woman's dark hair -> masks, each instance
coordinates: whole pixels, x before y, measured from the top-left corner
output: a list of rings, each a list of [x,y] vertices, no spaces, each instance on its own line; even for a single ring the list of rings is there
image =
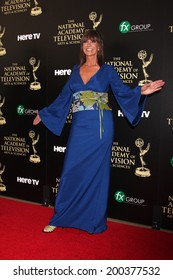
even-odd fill
[[[99,50],[97,56],[99,66],[102,66],[104,63],[104,57],[103,46],[103,42],[101,34],[98,31],[94,30],[87,30],[83,35],[81,40],[80,47],[80,66],[84,64],[86,61],[86,56],[83,51],[83,43],[87,41],[89,39],[93,41],[97,41],[99,46]]]

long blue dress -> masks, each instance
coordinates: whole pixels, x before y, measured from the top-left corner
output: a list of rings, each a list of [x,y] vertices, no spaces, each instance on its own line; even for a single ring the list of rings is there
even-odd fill
[[[123,84],[116,71],[111,65],[104,64],[90,80],[85,84],[80,75],[80,66],[74,65],[72,73],[64,87],[59,95],[53,103],[39,111],[40,116],[42,121],[50,131],[57,135],[60,135],[72,104],[74,108],[71,127],[65,155],[63,167],[60,180],[59,188],[55,204],[55,212],[49,223],[50,225],[77,228],[92,233],[100,233],[106,230],[106,213],[109,189],[110,169],[110,163],[113,138],[114,138],[114,129],[113,114],[105,96],[111,89],[115,98],[122,110],[124,115],[132,125],[136,125],[140,120],[146,97],[141,95],[141,87],[138,86],[132,89],[128,86]],[[88,101],[87,96],[93,97]],[[95,96],[99,96],[98,100]]]

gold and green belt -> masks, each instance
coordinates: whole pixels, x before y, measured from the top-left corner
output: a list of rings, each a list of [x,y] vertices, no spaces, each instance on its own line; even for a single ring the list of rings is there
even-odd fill
[[[73,99],[72,112],[75,113],[80,111],[89,110],[97,110],[99,111],[100,131],[100,140],[102,137],[102,133],[104,132],[103,123],[103,110],[112,110],[109,105],[108,102],[108,93],[91,91],[80,91],[73,94]]]

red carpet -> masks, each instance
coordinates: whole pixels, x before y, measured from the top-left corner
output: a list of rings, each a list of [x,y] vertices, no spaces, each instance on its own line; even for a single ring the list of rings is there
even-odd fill
[[[1,238],[0,255],[0,260],[173,260],[173,233],[164,232],[142,227],[135,226],[113,221],[108,221],[108,230],[101,234],[91,235],[81,230],[67,228],[63,229],[59,228],[54,232],[50,234],[44,234],[41,230],[49,220],[53,212],[53,208],[48,208],[35,204],[13,200],[8,198],[0,197],[0,234]]]

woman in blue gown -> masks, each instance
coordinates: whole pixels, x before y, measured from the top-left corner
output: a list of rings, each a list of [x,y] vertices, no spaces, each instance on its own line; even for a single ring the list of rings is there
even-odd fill
[[[60,135],[66,120],[67,115],[72,105],[72,110],[73,114],[69,137],[57,196],[55,204],[55,212],[48,225],[42,231],[48,233],[53,231],[58,227],[68,227],[77,228],[92,233],[100,233],[105,231],[107,227],[106,222],[106,214],[109,188],[111,152],[114,135],[114,126],[112,110],[108,100],[108,93],[110,89],[128,121],[133,125],[137,125],[140,120],[145,103],[146,95],[150,94],[161,89],[164,84],[162,80],[156,81],[142,87],[138,86],[132,89],[128,86],[123,84],[116,71],[113,67],[104,63],[103,52],[103,41],[98,31],[90,30],[83,35],[81,42],[80,57],[80,64],[74,66],[71,74],[63,89],[53,103],[39,111],[33,122],[36,126],[41,120],[48,129],[57,135]]]

